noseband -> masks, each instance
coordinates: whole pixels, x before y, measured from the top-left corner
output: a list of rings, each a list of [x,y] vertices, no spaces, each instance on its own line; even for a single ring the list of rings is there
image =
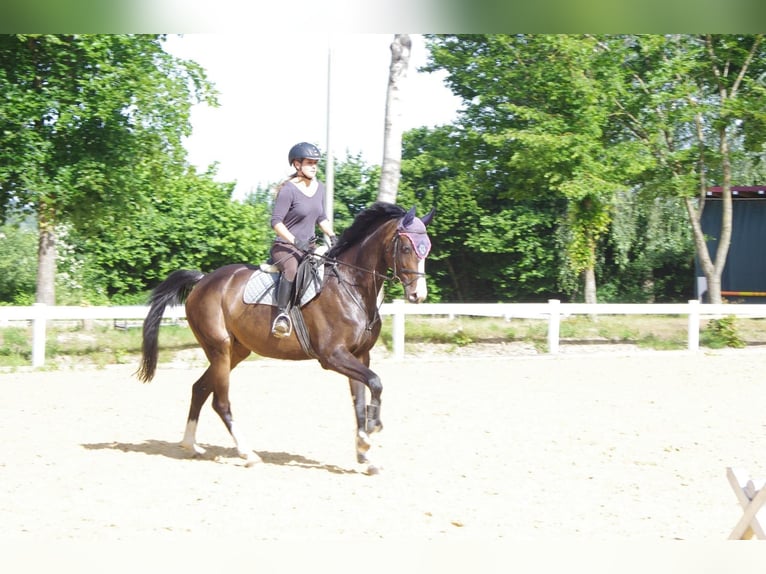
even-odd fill
[[[397,231],[392,243],[393,253],[393,276],[387,279],[393,282],[399,281],[403,286],[408,287],[419,279],[427,275],[415,269],[408,269],[404,268],[399,270],[397,269],[399,252],[402,240],[402,232]],[[399,276],[400,273],[404,275],[413,275],[415,277],[405,282]]]

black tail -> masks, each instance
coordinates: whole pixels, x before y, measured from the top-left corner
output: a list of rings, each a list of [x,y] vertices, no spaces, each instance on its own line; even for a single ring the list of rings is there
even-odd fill
[[[145,382],[151,381],[155,373],[158,355],[158,332],[167,304],[177,305],[183,303],[193,288],[204,276],[203,272],[191,270],[177,270],[170,274],[167,279],[158,285],[152,292],[149,300],[150,308],[143,325],[142,360],[136,375],[140,381]]]

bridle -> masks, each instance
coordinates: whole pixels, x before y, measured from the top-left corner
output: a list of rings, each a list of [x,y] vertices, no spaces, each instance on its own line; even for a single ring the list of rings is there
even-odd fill
[[[400,270],[397,270],[397,266],[400,246],[402,241],[402,232],[397,231],[392,243],[393,253],[393,277],[392,282],[399,281],[403,286],[408,287],[422,277],[426,277],[426,274],[415,269],[410,269],[404,268]],[[415,277],[406,282],[399,277],[399,273],[407,275],[413,275]]]
[[[385,282],[400,282],[404,287],[408,287],[420,278],[426,276],[426,274],[414,269],[398,269],[398,262],[402,239],[402,234],[398,229],[393,239],[385,249],[386,252],[393,251],[393,275],[379,273],[377,270],[363,267],[321,254],[313,254],[313,256],[324,261],[326,265],[330,265],[340,285],[347,293],[351,299],[362,311],[367,311],[366,307],[348,281],[343,279],[337,270],[337,266],[343,266],[372,275],[374,279],[374,292],[381,291],[376,280],[381,279]],[[380,319],[379,305],[383,304],[381,300],[374,310],[374,314],[368,320],[366,330],[370,331]],[[414,278],[405,282],[398,276],[401,274],[414,275]]]
[[[422,277],[426,277],[426,273],[421,272],[416,269],[398,269],[398,263],[399,255],[402,239],[402,233],[397,231],[392,241],[386,249],[386,251],[393,251],[393,267],[391,275],[379,273],[378,271],[360,266],[333,258],[328,257],[323,254],[311,254],[315,257],[322,259],[327,264],[333,266],[340,265],[370,274],[379,279],[393,283],[400,282],[403,286],[408,287]],[[403,281],[399,276],[400,274],[409,275],[415,275],[411,280]]]

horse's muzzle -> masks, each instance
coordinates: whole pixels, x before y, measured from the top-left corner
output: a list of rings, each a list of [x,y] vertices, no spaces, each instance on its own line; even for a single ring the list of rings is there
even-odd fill
[[[426,280],[424,275],[420,275],[415,283],[415,290],[407,294],[408,301],[411,303],[421,303],[426,299],[427,295],[427,287]]]
[[[415,294],[411,294],[409,298],[409,302],[412,303],[422,303],[425,299],[425,297],[419,296]]]

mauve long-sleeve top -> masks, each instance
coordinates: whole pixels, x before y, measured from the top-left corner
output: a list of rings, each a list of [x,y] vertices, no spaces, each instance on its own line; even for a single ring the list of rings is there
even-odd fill
[[[271,220],[272,228],[281,221],[296,238],[307,241],[315,235],[316,227],[323,221],[328,219],[325,210],[325,185],[317,179],[318,187],[315,193],[309,197],[299,190],[295,184],[290,181],[285,182],[280,189],[274,203]],[[277,241],[285,241],[278,236]]]

